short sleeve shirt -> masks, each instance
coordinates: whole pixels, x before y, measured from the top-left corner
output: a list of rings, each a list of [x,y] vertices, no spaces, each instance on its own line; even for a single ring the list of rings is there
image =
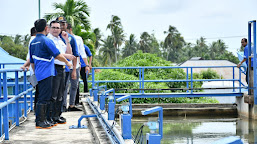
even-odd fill
[[[56,37],[49,33],[47,37],[51,39],[54,43],[56,47],[60,52],[61,54],[65,54],[66,50],[67,50],[67,46],[65,44],[59,36],[57,37]],[[58,65],[66,65],[65,62],[62,62],[57,59],[54,59],[54,63]]]
[[[40,81],[45,79],[51,76],[55,76],[55,69],[54,62],[54,58],[60,54],[59,50],[56,47],[53,41],[42,34],[37,34],[35,40],[34,38],[30,44],[29,51],[30,49],[30,63],[34,63],[35,67],[35,75],[37,79],[37,81]]]
[[[67,33],[68,35],[68,39],[69,39],[72,50],[72,52],[75,57],[79,57],[78,48],[77,44],[75,39],[71,34]],[[59,35],[61,39],[62,39],[65,44],[66,44],[65,40],[64,39],[61,35],[62,34]],[[66,65],[65,70],[67,72],[69,72],[70,71],[68,67]]]
[[[84,49],[86,53],[87,56],[90,57],[92,56],[92,54],[88,46],[84,45]],[[86,65],[82,57],[80,56],[81,67],[85,67]]]
[[[29,48],[30,44],[32,41],[36,36],[31,36],[28,47],[28,51],[26,59],[27,60],[31,59],[30,58],[29,52],[30,54]],[[31,75],[35,74],[34,73],[33,68],[32,70],[31,64],[29,68],[30,74]]]

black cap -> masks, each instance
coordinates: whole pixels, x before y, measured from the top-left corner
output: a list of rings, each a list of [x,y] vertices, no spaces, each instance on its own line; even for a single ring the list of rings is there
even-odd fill
[[[67,22],[64,16],[61,16],[57,17],[56,21],[61,22]]]

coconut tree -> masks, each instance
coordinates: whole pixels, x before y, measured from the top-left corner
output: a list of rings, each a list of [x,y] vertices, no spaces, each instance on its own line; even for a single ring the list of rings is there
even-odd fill
[[[166,38],[165,36],[164,45],[164,50],[165,50],[167,54],[166,56],[166,60],[172,60],[172,61],[177,59],[177,57],[176,57],[181,50],[185,43],[184,39],[181,35],[176,28],[176,27],[170,25],[168,31],[164,31],[164,34],[167,34]]]
[[[110,29],[112,34],[111,36],[113,39],[113,43],[115,50],[115,61],[116,63],[118,59],[117,55],[118,55],[119,48],[122,44],[125,39],[125,36],[122,25],[121,26],[121,21],[119,17],[113,15],[111,20],[109,24],[107,25],[107,29]]]
[[[99,51],[102,59],[102,64],[105,65],[109,64],[110,66],[115,60],[115,58],[113,56],[115,52],[115,48],[113,44],[113,37],[109,36],[108,35],[107,40],[106,38],[103,42],[103,45],[101,46]]]
[[[88,17],[89,17],[89,9],[86,3],[82,0],[74,1],[76,0],[67,0],[64,4],[60,3],[53,3],[53,5],[54,9],[58,12],[54,13],[45,13],[47,14],[43,17],[48,21],[56,18],[59,16],[64,16],[67,20],[69,22],[74,26],[78,25],[82,25],[85,30],[89,30],[90,29],[90,25]]]
[[[94,30],[93,28],[93,32],[95,35],[95,49],[97,50],[100,46],[101,45],[100,41],[102,41],[101,36],[102,38],[102,35],[99,28],[95,28]]]
[[[139,49],[143,51],[145,53],[150,53],[151,49],[151,34],[150,36],[147,32],[143,32],[140,37],[139,45]]]
[[[135,35],[133,34],[131,34],[129,38],[130,39],[125,41],[125,46],[122,51],[122,54],[123,58],[124,58],[133,54],[136,53],[138,45],[136,39]]]

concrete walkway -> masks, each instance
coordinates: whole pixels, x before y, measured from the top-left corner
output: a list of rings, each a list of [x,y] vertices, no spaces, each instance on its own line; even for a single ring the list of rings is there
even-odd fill
[[[10,140],[2,142],[8,144],[14,144],[12,143],[19,144],[83,144],[91,144],[95,143],[94,140],[93,136],[90,129],[69,129],[69,126],[73,125],[77,125],[78,118],[83,114],[82,110],[77,112],[66,112],[62,114],[67,120],[67,124],[60,124],[50,129],[35,129],[35,124],[34,120],[35,120],[34,112],[32,112],[28,115],[28,119],[22,124],[18,127],[15,127],[10,133]],[[81,124],[84,125],[88,125],[87,120],[83,119]]]

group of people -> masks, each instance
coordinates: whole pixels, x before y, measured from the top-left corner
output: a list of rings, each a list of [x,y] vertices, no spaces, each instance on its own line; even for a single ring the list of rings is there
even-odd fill
[[[29,43],[29,48],[26,63],[20,68],[25,69],[30,69],[32,79],[34,75],[36,83],[35,102],[36,128],[44,129],[48,129],[59,124],[66,124],[66,119],[61,116],[62,112],[71,111],[81,111],[74,106],[79,103],[79,77],[82,77],[84,84],[84,92],[88,92],[87,81],[87,76],[91,69],[92,55],[88,47],[83,43],[83,39],[79,36],[73,34],[71,25],[67,23],[65,17],[60,16],[48,25],[46,19],[40,19],[34,22],[34,26],[31,30],[31,39]],[[69,106],[67,109],[67,97],[69,84],[71,85],[69,91],[70,97],[69,102]],[[89,56],[89,63],[87,59]]]

